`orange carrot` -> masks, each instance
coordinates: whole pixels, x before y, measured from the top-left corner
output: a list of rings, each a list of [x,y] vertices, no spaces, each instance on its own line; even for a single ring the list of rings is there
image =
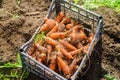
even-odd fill
[[[55,20],[55,21],[59,23],[63,18],[64,17],[64,13],[62,12],[60,12],[57,16]]]
[[[46,43],[51,44],[49,45],[56,46],[57,44],[57,42],[53,39],[49,37],[46,37],[45,39]]]
[[[62,58],[65,56],[59,51],[57,53],[57,57],[58,56]]]
[[[70,67],[73,73],[71,74],[73,74],[78,67],[77,63],[77,59],[75,58],[70,65]]]
[[[36,48],[40,50],[41,51],[47,51],[47,48],[46,48],[42,46],[38,43],[35,43]]]
[[[51,34],[50,35],[50,36],[52,39],[63,38],[61,39],[65,38],[66,34],[65,32],[56,32]]]
[[[56,49],[61,51],[64,56],[65,56],[67,57],[65,58],[72,59],[74,58],[69,54],[68,53],[64,48],[65,47],[62,47],[58,45],[57,44]]]
[[[80,42],[81,41],[87,39],[87,38],[82,28],[81,28],[78,35],[79,37]]]
[[[59,27],[58,30],[59,32],[63,32],[65,28],[65,24],[61,23],[59,23]]]
[[[42,26],[41,25],[40,31],[46,31],[50,30],[56,25],[56,21],[52,19],[44,18],[45,22]]]
[[[68,42],[64,40],[59,40],[59,42],[67,48],[71,50],[77,50],[77,48],[72,45]]]
[[[52,46],[51,45],[47,45],[47,50],[49,54],[52,52]]]
[[[66,27],[66,29],[70,29],[74,26],[71,24],[67,24]]]
[[[79,42],[79,40],[76,30],[75,32],[75,28],[70,35],[69,35],[71,39],[71,43],[75,44]]]
[[[38,58],[41,53],[38,49],[36,49],[35,54],[36,57]]]
[[[42,63],[42,58],[38,58],[38,62]]]
[[[44,18],[42,19],[44,19],[46,24],[47,24],[49,29],[51,29],[56,25],[56,21],[52,19]]]
[[[81,49],[78,49],[69,53],[69,54],[73,56],[76,55],[76,54],[81,52],[83,48],[79,48]]]
[[[35,45],[33,44],[28,53],[30,56],[33,55],[36,49]]]
[[[84,45],[82,52],[83,50],[83,53],[87,54],[88,52],[88,50],[89,44],[85,46]]]
[[[76,56],[70,65],[70,68],[74,67],[74,65],[76,65],[81,62],[79,61],[82,60],[83,56],[79,57],[80,58],[77,57]]]
[[[58,69],[60,74],[62,72],[61,65],[58,61],[57,59]]]
[[[88,36],[88,40],[89,44],[93,39],[94,35],[94,33],[91,33],[89,37]]]
[[[63,58],[57,57],[57,60],[60,65],[61,69],[65,75],[67,75],[71,74],[71,70],[67,63],[63,62],[65,61],[61,59]]]
[[[40,33],[42,31],[48,31],[49,29],[47,24],[43,24],[40,29]]]
[[[79,42],[77,45],[78,50],[79,49],[83,47],[83,45]]]
[[[73,27],[66,32],[68,34],[69,34],[73,31],[75,30],[75,31],[79,30],[77,29],[82,27],[79,25],[77,25]]]
[[[48,50],[47,55],[47,63],[49,60],[50,55],[52,52],[52,46],[51,45],[47,45],[47,52]]]
[[[60,22],[62,23],[66,25],[66,24],[70,23],[71,19],[67,17],[66,17]]]
[[[71,20],[71,24],[74,26],[78,24],[78,22],[76,20],[72,19]]]
[[[45,53],[41,53],[38,57],[39,57],[38,60],[41,64],[42,63],[46,61],[46,54]]]
[[[56,67],[56,63],[57,65],[56,61],[56,57],[53,57],[51,61],[49,66],[51,70],[55,71]]]
[[[58,29],[59,25],[57,23],[52,29],[52,30],[47,33],[47,37],[48,36],[52,33],[56,32]]]

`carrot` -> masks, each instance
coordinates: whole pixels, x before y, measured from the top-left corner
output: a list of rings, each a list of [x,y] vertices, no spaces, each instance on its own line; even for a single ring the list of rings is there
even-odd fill
[[[36,48],[34,52],[32,55],[29,55],[34,58],[32,59],[37,59],[37,55],[39,55],[39,52]]]
[[[64,40],[59,40],[59,42],[67,48],[71,50],[77,50],[77,48],[72,45],[68,42]]]
[[[30,56],[33,55],[36,49],[35,45],[33,44],[28,53]]]
[[[38,58],[38,62],[42,63],[42,58]]]
[[[78,22],[76,20],[72,19],[71,20],[71,24],[74,26],[78,24]]]
[[[71,19],[67,17],[66,17],[60,22],[62,23],[66,25],[66,24],[70,23]]]
[[[65,24],[61,23],[59,23],[59,27],[58,30],[59,32],[63,32],[65,28]]]
[[[62,72],[61,65],[58,61],[57,59],[57,63],[59,72],[60,74]]]
[[[47,33],[47,37],[48,36],[52,33],[56,32],[58,29],[59,25],[57,23],[52,29],[52,30]]]
[[[75,44],[79,42],[79,40],[76,30],[75,32],[75,28],[70,35],[69,35],[71,39],[70,43],[71,42],[73,44]]]
[[[69,54],[73,56],[76,55],[76,54],[81,52],[83,48],[79,48],[81,49],[78,49],[69,53]]]
[[[51,29],[56,25],[56,21],[52,19],[44,18],[42,19],[44,19],[46,24],[47,24],[49,29]]]
[[[67,57],[65,58],[72,59],[74,58],[69,54],[68,53],[64,48],[58,45],[56,47],[57,50],[60,50],[63,55]]]
[[[61,39],[65,38],[66,34],[65,32],[57,32],[50,34],[50,36],[53,40],[54,39],[63,38]]]
[[[77,65],[79,65],[81,60],[82,60],[83,57],[82,56],[78,58],[78,56],[77,58],[76,56],[70,65],[70,69],[71,67],[72,72],[76,72],[74,71],[77,70],[79,66]]]
[[[41,63],[45,62],[46,60],[46,54],[45,53],[41,53],[38,57],[38,61]]]
[[[77,63],[77,59],[75,58],[70,65],[70,67],[72,71],[72,72],[76,72],[75,71],[78,67]],[[72,73],[72,74],[73,74],[73,73]]]
[[[78,25],[75,26],[68,30],[66,33],[69,34],[74,30],[77,31],[75,30],[79,30],[77,29],[82,27],[78,24]]]
[[[87,39],[87,38],[83,30],[84,29],[80,29],[79,33],[78,37],[79,35],[79,40],[81,41]]]
[[[70,29],[74,26],[71,24],[67,24],[66,27],[66,29]]]
[[[53,39],[49,37],[46,37],[45,39],[46,43],[51,44],[49,45],[56,46],[57,44],[57,42]]]
[[[55,71],[56,67],[56,63],[57,65],[56,61],[56,57],[53,57],[51,61],[49,66],[51,70]]]
[[[35,43],[36,48],[40,50],[41,51],[47,51],[47,48],[46,48],[42,46],[38,43]]]
[[[83,47],[83,45],[79,42],[77,45],[78,50],[79,49]]]
[[[40,31],[46,31],[50,30],[56,25],[56,21],[52,19],[44,18],[43,18],[45,21],[45,23],[41,26]]]
[[[63,18],[64,17],[64,13],[62,12],[60,12],[57,16],[55,20],[55,21],[59,23]]]
[[[49,60],[50,55],[52,52],[52,46],[51,45],[47,45],[47,63]]]
[[[61,69],[65,75],[71,74],[71,70],[67,63],[63,62],[65,61],[61,59],[63,58],[57,57],[57,60],[61,68]]]
[[[88,52],[88,50],[89,44],[85,46],[84,45],[82,52],[83,50],[83,53],[87,54]]]
[[[36,49],[35,54],[36,57],[38,58],[41,53],[38,49]]]
[[[64,58],[64,56],[59,50],[57,53],[57,57],[58,56],[62,58]]]
[[[40,29],[40,33],[42,31],[48,31],[49,29],[47,24],[46,23],[42,25]]]
[[[88,36],[88,40],[89,44],[93,39],[94,35],[94,33],[91,33],[89,37]]]
[[[52,46],[51,45],[47,45],[47,50],[49,55],[52,51]]]

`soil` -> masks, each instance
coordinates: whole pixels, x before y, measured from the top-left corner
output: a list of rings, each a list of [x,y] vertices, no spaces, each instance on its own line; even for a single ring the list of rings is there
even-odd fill
[[[47,14],[48,8],[50,4],[49,0],[1,0],[0,3],[0,65],[3,65],[4,63],[11,62],[13,63],[16,62],[16,56],[21,45],[22,45],[31,38],[31,37],[34,33],[37,27],[41,22],[43,17]],[[119,80],[120,80],[120,13],[117,13],[112,9],[104,7],[102,7],[94,11],[95,12],[98,14],[103,16],[104,22],[102,40],[102,50],[103,50],[101,54],[102,54],[102,67],[104,71],[110,73],[111,75],[112,76]],[[18,1],[21,1],[19,5],[18,2]],[[29,76],[29,79],[30,80],[30,77],[33,75]],[[105,80],[104,78],[101,80]]]
[[[104,7],[102,7],[95,11],[96,13],[103,16],[104,20],[103,30],[102,41],[102,50],[103,48],[102,55],[102,68],[109,73],[110,73],[110,75],[114,77],[118,80],[120,80],[120,12],[118,13],[117,13],[112,9]]]
[[[22,1],[20,0],[21,2],[19,6],[17,3],[17,1],[20,1],[18,0],[4,0],[1,2],[0,13],[0,65],[1,65],[8,62],[13,62],[13,64],[16,60],[16,55],[21,45],[22,45],[31,38],[31,37],[35,31],[35,30],[40,23],[42,19],[47,13],[47,12],[50,2],[46,0],[42,1],[43,0],[22,0]],[[46,2],[46,6],[45,4]]]

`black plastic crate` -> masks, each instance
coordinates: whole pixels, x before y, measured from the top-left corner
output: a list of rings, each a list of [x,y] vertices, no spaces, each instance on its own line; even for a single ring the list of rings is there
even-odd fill
[[[77,76],[82,69],[94,49],[94,47],[99,40],[100,40],[102,32],[102,25],[103,27],[102,22],[103,24],[102,16],[96,14],[77,5],[70,2],[66,0],[53,0],[51,3],[51,5],[48,11],[48,15],[47,13],[46,17],[51,18],[55,18],[57,14],[61,11],[65,13],[65,15],[71,17],[75,19],[79,22],[84,24],[85,26],[86,24],[85,28],[86,30],[91,31],[95,33],[95,35],[88,49],[88,53],[89,55],[85,54],[80,64],[78,69],[77,70],[72,76],[70,79],[71,80],[75,80]],[[29,48],[31,45],[35,36],[39,31],[39,29],[42,27],[40,26],[45,22],[41,22],[41,24],[37,29],[36,31],[30,40],[23,45],[20,49],[21,55],[21,57],[23,68],[31,72],[36,74],[41,77],[47,80],[49,79],[52,80],[68,80],[57,73],[51,70],[47,67],[31,57],[32,56],[29,56],[27,52],[28,52]]]

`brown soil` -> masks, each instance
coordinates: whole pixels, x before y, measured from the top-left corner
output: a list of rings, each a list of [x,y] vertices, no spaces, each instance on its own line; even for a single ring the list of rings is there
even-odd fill
[[[47,0],[41,1],[43,0],[22,0],[22,1],[19,6],[17,3],[17,0],[3,0],[1,4],[0,11],[0,65],[2,65],[4,63],[11,62],[15,62],[16,60],[16,55],[21,45],[22,45],[31,38],[31,37],[35,31],[35,30],[40,23],[42,18],[47,14],[47,11],[49,6],[49,2]],[[18,16],[18,17],[16,16],[17,14]],[[46,6],[45,4],[46,2]]]
[[[103,28],[104,27],[102,39],[102,49],[103,47],[102,56],[102,68],[104,69],[114,77],[118,80],[120,80],[120,12],[118,13],[114,12],[114,10],[109,8],[102,7],[95,11],[96,13],[102,15],[104,19],[104,24]]]
[[[48,8],[50,3],[49,0],[21,0],[21,1],[20,5],[17,4],[17,0],[1,0],[0,5],[0,65],[2,65],[5,63],[9,62],[13,62],[13,64],[16,60],[16,55],[21,45],[22,45],[31,38],[31,37],[35,31],[35,30],[40,23],[42,19],[47,13]],[[102,46],[103,50],[102,55],[102,68],[113,76],[120,80],[120,13],[115,13],[113,9],[103,7],[96,10],[95,11],[95,12],[103,16],[104,20],[104,27],[102,39]]]

